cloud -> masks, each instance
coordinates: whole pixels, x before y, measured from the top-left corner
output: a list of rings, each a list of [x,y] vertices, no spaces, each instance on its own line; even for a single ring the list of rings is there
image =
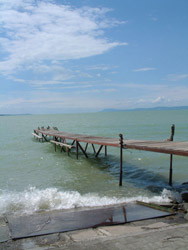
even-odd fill
[[[170,74],[167,76],[167,80],[172,81],[178,81],[182,80],[186,78],[188,78],[188,74]]]
[[[164,96],[160,96],[158,97],[151,102],[153,103],[160,103],[165,101],[165,97]]]
[[[156,70],[156,68],[150,67],[146,67],[144,68],[134,69],[133,72],[143,72]]]
[[[0,46],[4,52],[3,55],[3,59],[0,63],[0,69],[4,74],[9,75],[19,71],[26,70],[34,64],[41,65],[39,70],[47,70],[52,61],[60,62],[70,60],[90,57],[95,55],[99,55],[104,53],[111,49],[121,45],[126,45],[126,43],[115,42],[111,42],[105,37],[104,32],[106,28],[110,28],[121,23],[116,20],[107,20],[106,13],[110,10],[105,8],[92,8],[88,7],[78,8],[74,8],[68,5],[56,4],[50,1],[19,0],[15,1],[6,0],[2,0],[1,3],[0,13],[1,17],[0,22],[2,38],[0,40]]]
[[[184,86],[180,87],[175,85],[170,87],[168,85],[154,86],[148,92],[145,84],[144,88],[144,92],[142,92],[142,96],[135,94],[135,91],[131,92],[128,84],[127,89],[125,86],[119,87],[106,87],[102,90],[101,86],[93,88],[93,85],[86,85],[81,86],[76,84],[74,85],[60,86],[55,85],[51,87],[42,87],[41,91],[20,91],[15,91],[4,96],[0,94],[1,104],[0,102],[1,113],[41,113],[74,112],[97,111],[107,108],[120,108],[122,109],[143,107],[170,106],[174,106],[187,105],[188,86]],[[72,87],[72,92],[67,90]],[[125,97],[126,92],[130,95]]]
[[[97,95],[92,98],[90,96],[86,96],[84,99],[80,94],[76,95],[68,95],[61,93],[56,93],[45,91],[41,93],[33,93],[32,98],[27,98],[27,96],[23,98],[12,98],[9,100],[5,100],[1,102],[0,106],[4,112],[1,113],[7,113],[7,111],[13,113],[17,113],[24,112],[25,109],[29,113],[47,113],[51,112],[53,113],[66,111],[71,112],[86,111],[91,110],[89,111],[95,110],[93,111],[101,110],[102,107],[107,108],[109,103],[105,99],[97,98],[98,90],[92,92]],[[92,104],[95,103],[95,105]]]

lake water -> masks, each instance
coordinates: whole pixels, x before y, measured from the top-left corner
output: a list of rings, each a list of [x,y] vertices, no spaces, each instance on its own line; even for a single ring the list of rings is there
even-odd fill
[[[79,159],[77,161],[75,152],[72,152],[68,157],[66,153],[58,151],[54,153],[54,146],[47,142],[40,142],[32,137],[33,129],[39,126],[57,126],[60,131],[118,138],[119,133],[122,133],[125,139],[135,139],[162,140],[170,137],[170,128],[173,123],[176,127],[174,140],[187,140],[188,136],[188,110],[181,110],[177,111],[138,111],[116,112],[106,112],[78,114],[36,115],[14,116],[0,116],[0,135],[1,139],[0,162],[0,215],[5,213],[14,214],[19,214],[32,213],[45,210],[61,209],[65,209],[88,206],[97,206],[113,204],[138,200],[145,201],[168,201],[170,196],[177,196],[178,193],[188,188],[188,185],[180,185],[188,180],[188,158],[174,155],[173,166],[173,187],[168,186],[169,166],[169,155],[133,150],[123,150],[123,186],[119,187],[119,148],[108,147],[108,155],[106,158],[103,150],[97,159],[94,157],[92,146],[88,147],[89,159],[86,159],[82,153],[79,154]]]

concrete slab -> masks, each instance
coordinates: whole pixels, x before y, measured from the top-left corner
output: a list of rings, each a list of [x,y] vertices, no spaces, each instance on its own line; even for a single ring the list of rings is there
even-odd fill
[[[141,233],[145,230],[142,229],[142,227],[129,225],[120,225],[116,226],[109,226],[102,228],[98,229],[100,232],[109,236],[114,235],[112,236],[129,235],[140,233]]]
[[[74,241],[78,241],[89,240],[98,239],[100,237],[105,237],[101,234],[99,232],[98,234],[96,230],[92,229],[84,229],[86,230],[82,230],[71,232],[68,234],[71,238]]]
[[[39,237],[23,239],[21,242],[22,243],[21,245],[22,249],[27,250],[35,249],[35,250],[39,249],[41,250],[48,249],[52,249],[48,247],[50,246],[54,246],[52,245],[57,243],[60,239],[58,234],[50,234],[52,235],[39,236]]]
[[[171,226],[169,224],[162,222],[156,222],[158,223],[149,224],[151,225],[144,226],[141,228],[148,229],[158,229],[167,227]]]
[[[171,213],[165,212],[141,205],[135,204],[127,204],[125,205],[109,207],[105,207],[87,210],[81,209],[76,209],[73,211],[56,211],[30,215],[26,216],[17,217],[11,216],[7,216],[8,221],[11,232],[12,238],[15,239],[49,234],[61,232],[66,232],[80,229],[93,228],[103,226],[116,225],[120,224],[124,224],[128,222],[166,216]]]
[[[10,236],[10,232],[8,226],[3,217],[0,217],[0,243],[5,242],[11,239]]]
[[[172,224],[170,222],[168,227],[165,223],[159,224],[163,218],[159,218],[155,223],[147,224],[148,229],[144,229],[140,232],[140,227],[146,226],[146,221],[139,221],[144,225],[135,226],[131,223],[123,225],[117,226],[111,226],[115,231],[108,231],[112,234],[104,234],[105,229],[110,229],[110,227],[100,227],[96,229],[87,229],[73,232],[65,233],[60,233],[17,240],[12,240],[0,244],[0,249],[19,250],[63,250],[103,250],[107,249],[109,250],[114,249],[125,250],[157,250],[161,249],[180,250],[188,250],[188,239],[187,235],[188,231],[188,223],[179,223],[179,219]],[[68,235],[74,233],[76,236],[77,232],[79,236],[78,240],[74,240]],[[131,230],[131,234],[123,233],[121,232],[121,228],[124,232],[124,228]],[[90,231],[87,236],[82,238],[82,236],[86,231]],[[95,234],[93,235],[92,231],[96,232],[100,236],[97,238],[95,238]],[[119,234],[116,234],[118,228]],[[103,237],[100,237],[102,233]]]

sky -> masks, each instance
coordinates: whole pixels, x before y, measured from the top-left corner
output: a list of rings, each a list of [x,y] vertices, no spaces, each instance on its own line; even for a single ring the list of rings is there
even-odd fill
[[[42,114],[89,112],[96,112],[106,109],[123,109],[146,108],[165,106],[188,106],[188,0],[182,0],[54,0],[0,0],[0,114],[21,114],[25,113]]]

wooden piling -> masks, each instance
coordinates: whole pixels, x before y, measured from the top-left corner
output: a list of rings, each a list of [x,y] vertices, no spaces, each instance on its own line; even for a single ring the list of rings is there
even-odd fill
[[[103,145],[101,145],[98,151],[95,156],[95,157],[99,157],[98,156],[100,152],[103,147]]]
[[[43,137],[45,141],[48,142],[47,137],[46,139],[46,135],[45,137],[43,133],[42,135],[42,139]]]
[[[169,177],[169,185],[172,186],[172,178],[173,170],[172,166],[173,158],[173,154],[170,154],[170,162]],[[171,129],[171,136],[169,140],[172,141],[173,141],[175,132],[175,126],[176,125],[172,124]]]
[[[123,162],[123,135],[121,134],[119,134],[120,140],[119,139],[120,145],[120,171],[119,182],[119,186],[122,186],[122,176]]]
[[[85,156],[87,159],[88,157],[88,155],[87,154],[79,142],[77,142],[79,147]]]
[[[94,145],[92,143],[92,147],[95,154],[96,154],[96,151]]]
[[[76,157],[78,160],[78,141],[76,139]]]
[[[107,146],[105,146],[105,156],[107,156]]]
[[[88,143],[86,143],[85,149],[85,153],[87,151]]]

